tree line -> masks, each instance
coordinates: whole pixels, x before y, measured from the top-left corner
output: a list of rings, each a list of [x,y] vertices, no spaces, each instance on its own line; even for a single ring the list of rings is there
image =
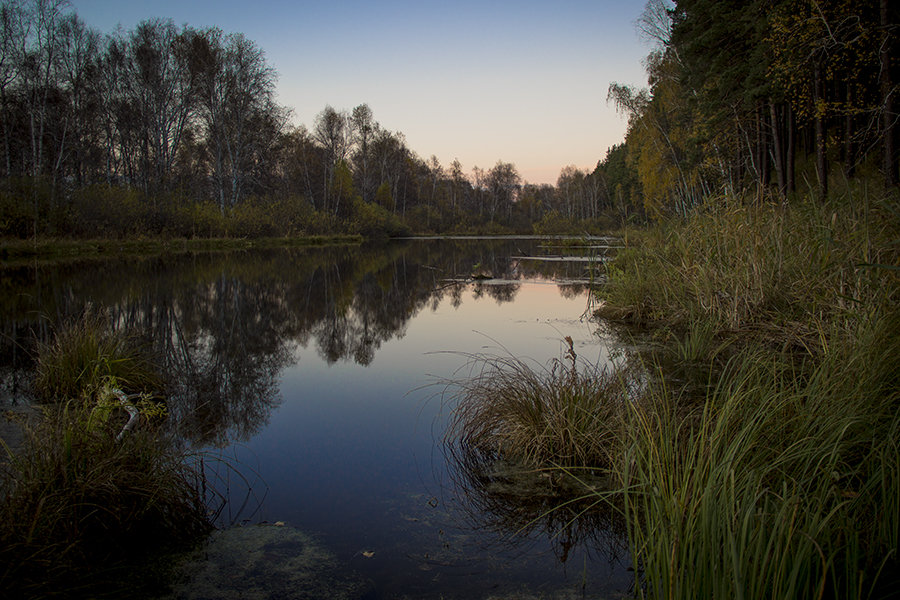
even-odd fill
[[[2,0],[0,7],[0,233],[24,237],[43,234],[122,235],[134,231],[194,235],[255,235],[378,229],[388,231],[553,231],[607,224],[621,208],[598,175],[567,166],[556,186],[527,184],[513,164],[499,160],[493,167],[465,173],[458,159],[445,168],[435,156],[424,160],[409,148],[402,133],[382,128],[366,103],[347,110],[325,106],[310,128],[290,125],[290,110],[275,101],[277,75],[258,45],[241,34],[175,25],[172,20],[147,19],[128,32],[119,29],[105,36],[84,23],[65,0]]]
[[[634,205],[649,217],[682,213],[711,196],[735,195],[748,191],[781,199],[803,190],[825,198],[835,178],[859,176],[882,180],[887,187],[898,184],[897,121],[897,28],[900,21],[900,5],[884,0],[649,0],[638,23],[639,31],[655,45],[646,62],[649,90],[614,83],[609,86],[609,100],[630,118],[625,146],[614,149],[597,168],[612,179],[613,196]]]

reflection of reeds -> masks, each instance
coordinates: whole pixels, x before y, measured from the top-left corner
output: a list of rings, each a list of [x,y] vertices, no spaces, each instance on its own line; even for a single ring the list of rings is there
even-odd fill
[[[509,463],[502,459],[486,455],[469,446],[449,441],[444,447],[450,477],[470,526],[475,529],[489,529],[516,546],[523,537],[533,536],[544,537],[550,541],[557,559],[564,564],[574,547],[581,547],[597,552],[609,561],[617,561],[628,552],[625,521],[606,501],[583,486],[585,482],[580,475],[560,469],[532,469]],[[602,479],[582,473],[596,486],[606,486]]]

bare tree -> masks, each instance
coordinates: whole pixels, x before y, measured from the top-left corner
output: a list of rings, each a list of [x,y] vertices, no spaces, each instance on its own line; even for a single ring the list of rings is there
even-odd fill
[[[138,137],[140,166],[138,174],[143,188],[148,191],[152,188],[166,185],[193,108],[193,92],[189,69],[184,53],[175,51],[179,40],[179,34],[172,20],[155,19],[141,22],[131,34],[129,39],[130,99],[139,119]]]
[[[323,156],[324,188],[324,203],[325,208],[337,214],[339,207],[335,200],[335,206],[331,206],[331,190],[333,186],[336,166],[346,159],[350,146],[349,118],[344,111],[338,111],[329,105],[322,112],[317,115],[313,133],[314,138],[324,151]]]
[[[361,104],[353,109],[350,118],[350,124],[353,141],[356,147],[353,159],[354,165],[359,176],[360,189],[364,201],[372,201],[372,184],[370,180],[371,175],[369,165],[371,140],[380,126],[374,119],[372,109],[366,104]]]
[[[661,48],[671,48],[677,52],[675,48],[670,44],[672,32],[672,18],[674,6],[672,0],[648,0],[641,14],[635,24],[638,34],[645,40]]]
[[[23,8],[18,0],[4,0],[0,7],[0,125],[2,129],[5,173],[8,177],[11,173],[11,150],[10,143],[12,120],[8,91],[19,77],[22,63],[22,53],[25,47],[25,30]]]
[[[201,112],[214,161],[214,173],[217,184],[218,200],[221,211],[236,204],[241,200],[253,168],[253,157],[272,144],[274,136],[280,133],[284,123],[283,112],[274,102],[276,74],[266,63],[263,51],[253,42],[241,34],[224,35],[217,28],[186,34],[185,51],[191,55],[189,59],[196,81]]]
[[[92,80],[96,78],[100,36],[98,32],[85,26],[77,15],[71,13],[63,22],[62,48],[60,65],[62,85],[68,96],[69,103],[66,129],[70,130],[68,148],[71,148],[72,166],[77,184],[83,184],[85,166],[89,163],[90,155],[87,140],[89,129],[93,127],[94,116],[90,106],[97,96],[91,93],[97,90]],[[57,171],[67,148],[65,143],[60,143],[58,149]]]

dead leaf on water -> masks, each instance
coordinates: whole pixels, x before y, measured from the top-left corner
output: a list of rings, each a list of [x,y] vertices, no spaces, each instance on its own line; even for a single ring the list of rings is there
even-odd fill
[[[363,551],[362,554],[363,557],[368,558],[372,558],[375,554],[375,552],[373,551]]]

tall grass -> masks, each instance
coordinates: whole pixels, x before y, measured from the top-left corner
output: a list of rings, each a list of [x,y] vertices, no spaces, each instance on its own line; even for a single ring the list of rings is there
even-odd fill
[[[641,566],[642,596],[650,598],[740,597],[751,598],[870,597],[884,565],[897,562],[900,491],[898,442],[900,398],[895,361],[900,347],[900,315],[895,314],[860,326],[858,346],[833,352],[800,379],[762,350],[748,351],[732,359],[714,391],[686,418],[673,409],[671,393],[656,388],[644,403],[632,404],[626,422],[625,452],[616,466],[629,527],[633,555]]]
[[[552,465],[559,467],[606,467],[616,454],[615,443],[619,438],[617,414],[624,410],[629,384],[627,375],[584,365],[580,371],[570,338],[566,338],[568,349],[564,359],[553,361],[549,367],[536,367],[516,357],[472,357],[470,378],[454,383],[456,403],[447,436],[456,443],[489,459],[501,459],[530,468]]]
[[[610,266],[602,314],[644,325],[667,348],[667,361],[649,364],[663,376],[648,376],[612,401],[596,402],[598,384],[562,371],[532,369],[520,360],[494,361],[464,388],[452,434],[474,445],[494,449],[494,457],[516,456],[537,466],[593,466],[607,469],[610,490],[586,490],[622,511],[626,521],[639,598],[880,598],[889,595],[900,559],[900,308],[900,203],[895,196],[846,198],[826,204],[803,200],[791,206],[711,204],[683,221],[670,222],[640,235],[641,245],[623,251]],[[699,388],[675,375],[695,364],[706,383]],[[557,451],[575,430],[583,451]],[[604,373],[598,381],[616,380],[615,374]]]
[[[623,250],[609,266],[609,284],[601,293],[606,303],[602,316],[623,318],[645,324],[662,323],[675,328],[686,328],[699,321],[709,322],[714,333],[738,333],[746,340],[760,340],[770,344],[817,344],[820,325],[847,316],[854,320],[856,310],[897,297],[897,276],[873,265],[897,265],[900,234],[900,201],[892,196],[876,199],[849,194],[825,204],[807,199],[789,207],[716,200],[683,221],[667,222],[641,234],[639,245]]]
[[[131,561],[152,560],[153,553],[194,539],[208,529],[206,508],[197,492],[200,473],[185,461],[184,452],[171,440],[145,428],[116,441],[117,425],[96,419],[91,406],[73,402],[45,407],[43,418],[26,429],[25,446],[17,451],[8,451],[0,466],[0,585],[10,597],[38,596],[53,593],[72,593],[81,587],[93,589],[106,578],[105,587],[129,587],[134,574],[123,570]]]
[[[39,347],[35,388],[44,400],[39,418],[26,423],[24,447],[13,449],[0,442],[0,586],[11,598],[52,594],[96,593],[97,588],[122,591],[133,585],[135,571],[125,572],[125,567],[134,560],[151,560],[155,551],[194,539],[210,527],[206,507],[200,492],[202,472],[188,461],[188,455],[175,439],[162,433],[149,422],[152,413],[165,414],[158,405],[137,403],[145,425],[121,437],[124,410],[110,388],[145,392],[159,389],[162,378],[136,339],[110,328],[101,317],[88,315],[59,329],[53,340]]]
[[[50,402],[94,397],[106,383],[113,379],[126,391],[137,392],[160,392],[164,383],[152,356],[140,338],[125,331],[113,328],[101,314],[89,313],[60,326],[50,341],[38,344],[34,390],[40,399]]]
[[[676,390],[656,381],[642,401],[630,404],[623,426],[622,455],[614,467],[626,516],[641,596],[651,598],[735,597],[740,598],[863,598],[883,595],[884,575],[898,564],[900,513],[898,434],[900,430],[900,380],[896,358],[900,352],[900,288],[896,270],[900,263],[900,204],[895,197],[853,199],[848,196],[828,204],[804,201],[788,207],[730,204],[709,207],[682,222],[670,222],[643,235],[641,246],[629,249],[614,262],[605,298],[611,313],[680,334],[666,340],[677,362],[711,361],[727,343],[731,351],[725,368],[710,371],[712,386],[699,403],[683,405]]]

